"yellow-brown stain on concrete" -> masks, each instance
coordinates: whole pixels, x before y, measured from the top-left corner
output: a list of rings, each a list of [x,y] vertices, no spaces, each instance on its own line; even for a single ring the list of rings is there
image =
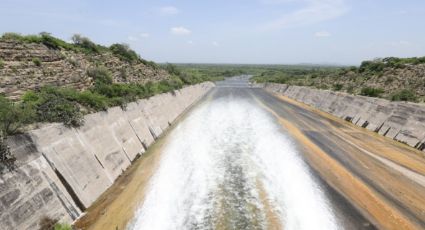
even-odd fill
[[[373,190],[366,185],[358,178],[354,176],[342,165],[326,153],[309,139],[294,125],[285,119],[281,117],[275,112],[261,102],[257,100],[259,104],[263,106],[267,110],[276,117],[280,124],[295,138],[304,146],[306,159],[313,164],[311,164],[328,183],[338,191],[340,191],[351,203],[357,207],[379,227],[385,229],[392,229],[396,230],[409,229],[422,229],[417,224],[412,222],[400,212],[396,209],[392,207],[381,197]],[[305,107],[306,106],[290,99],[285,98],[283,99],[296,105]]]

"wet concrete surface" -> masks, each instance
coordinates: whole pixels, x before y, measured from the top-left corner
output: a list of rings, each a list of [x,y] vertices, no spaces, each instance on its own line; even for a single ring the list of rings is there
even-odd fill
[[[336,134],[336,130],[343,130],[344,134],[352,135],[352,141],[369,143],[370,150],[373,154],[374,144],[381,145],[383,141],[388,146],[394,145],[394,150],[399,154],[415,154],[415,150],[408,148],[401,148],[395,143],[377,138],[375,143],[373,133],[368,132],[365,140],[359,140],[357,134],[363,132],[360,128],[351,130],[343,121],[336,121],[320,115],[304,108],[280,99],[261,89],[251,87],[248,82],[249,77],[245,76],[222,82],[210,93],[213,98],[228,97],[239,97],[248,99],[255,103],[260,103],[266,106],[279,116],[292,123],[300,129],[307,138],[348,170],[353,176],[357,178],[375,193],[385,204],[394,209],[415,226],[421,228],[425,226],[424,198],[419,195],[425,193],[425,188],[375,159],[364,154],[358,146]],[[327,194],[340,219],[344,222],[347,229],[375,229],[376,220],[367,215],[368,210],[363,210],[356,204],[347,199],[348,195],[331,186],[327,182],[327,178],[323,178],[311,167],[314,174]],[[302,152],[302,143],[298,143]],[[311,166],[315,163],[306,161]],[[235,84],[239,87],[230,87]]]

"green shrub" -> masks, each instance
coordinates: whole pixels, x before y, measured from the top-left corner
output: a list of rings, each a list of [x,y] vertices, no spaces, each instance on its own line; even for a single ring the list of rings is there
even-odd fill
[[[343,85],[341,84],[337,84],[339,83],[333,85],[333,89],[336,91],[339,91],[343,89]]]
[[[382,62],[378,60],[376,61],[363,61],[360,66],[359,71],[360,73],[367,72],[374,73],[378,73],[383,71],[385,67],[385,64]]]
[[[84,123],[83,116],[78,105],[74,102],[69,101],[62,97],[50,94],[44,96],[42,101],[37,107],[37,115],[41,121],[48,122],[62,122],[65,126],[76,127],[80,126]]]
[[[40,67],[42,63],[40,59],[36,57],[32,59],[32,61],[36,66]]]
[[[78,92],[72,89],[63,89],[52,87],[43,87],[38,93],[30,92],[23,96],[23,103],[27,105],[35,110],[35,117],[37,121],[44,122],[62,122],[64,125],[69,126],[77,127],[83,124],[83,116],[79,106],[76,101],[78,97]]]
[[[47,46],[48,48],[58,50],[62,48],[68,50],[75,50],[75,48],[70,44],[60,39],[54,37],[50,34],[45,32],[41,32],[43,33],[40,33],[41,41],[41,43]]]
[[[154,69],[158,69],[159,67],[156,63],[152,61],[148,61],[144,59],[140,58],[140,61],[147,66],[152,67]]]
[[[72,227],[69,225],[64,223],[60,223],[59,224],[58,219],[55,219],[45,216],[41,218],[39,224],[39,230],[72,230]]]
[[[92,42],[89,38],[81,36],[82,35],[76,34],[72,36],[72,40],[76,46],[80,47],[81,48],[88,53],[100,53],[100,47],[96,44]]]
[[[113,80],[111,74],[108,69],[107,69],[104,67],[95,67],[87,70],[87,75],[92,78],[95,82],[97,84],[112,84],[113,82]]]
[[[61,223],[57,223],[56,225],[55,223],[54,230],[72,230],[72,227],[68,224]]]
[[[22,39],[22,35],[18,34],[20,33],[6,32],[8,33],[4,33],[1,38],[3,40],[20,40]]]
[[[39,222],[39,230],[54,230],[54,228],[56,224],[58,221],[57,219],[54,219],[47,216],[42,216]]]
[[[177,68],[178,67],[172,64],[168,63],[165,66],[165,70],[172,75],[179,76],[181,75],[181,71]]]
[[[130,48],[127,44],[112,44],[109,49],[113,52],[112,53],[119,57],[121,59],[128,62],[134,62],[140,60],[140,59],[137,53],[131,49]]]
[[[383,92],[384,94],[384,90],[379,88],[367,87],[363,88],[362,87],[360,94],[364,96],[375,97],[379,97]]]
[[[108,99],[104,96],[97,93],[94,93],[90,91],[84,91],[77,96],[77,102],[85,106],[92,108],[97,111],[102,110],[106,110],[108,107]]]
[[[4,133],[4,135],[14,134],[25,124],[29,123],[34,119],[35,112],[31,107],[25,104],[21,103],[16,103],[11,101],[3,96],[0,95],[0,132]]]
[[[391,96],[391,100],[394,101],[410,101],[415,102],[417,101],[417,97],[414,92],[408,89],[404,89],[395,93]]]
[[[67,60],[72,66],[76,67],[80,67],[80,64],[76,59],[72,58],[68,58]]]

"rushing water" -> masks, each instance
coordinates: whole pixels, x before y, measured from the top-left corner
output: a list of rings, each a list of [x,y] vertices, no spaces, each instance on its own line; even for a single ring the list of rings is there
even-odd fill
[[[198,229],[258,229],[277,228],[302,230],[307,229],[338,229],[336,219],[325,196],[313,178],[293,143],[269,114],[256,105],[251,100],[227,96],[204,103],[195,110],[171,132],[169,142],[164,150],[159,168],[151,180],[145,200],[128,228],[137,230]]]

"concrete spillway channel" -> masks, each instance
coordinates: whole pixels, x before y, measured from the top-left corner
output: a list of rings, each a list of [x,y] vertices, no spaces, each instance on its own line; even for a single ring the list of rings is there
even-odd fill
[[[321,114],[305,106],[285,98],[279,98],[261,89],[250,87],[245,76],[221,82],[195,107],[190,111],[163,137],[88,210],[87,215],[80,219],[75,226],[88,229],[290,229],[420,229],[425,227],[425,192],[422,181],[425,169],[425,159],[414,149],[383,138],[325,114]]]

